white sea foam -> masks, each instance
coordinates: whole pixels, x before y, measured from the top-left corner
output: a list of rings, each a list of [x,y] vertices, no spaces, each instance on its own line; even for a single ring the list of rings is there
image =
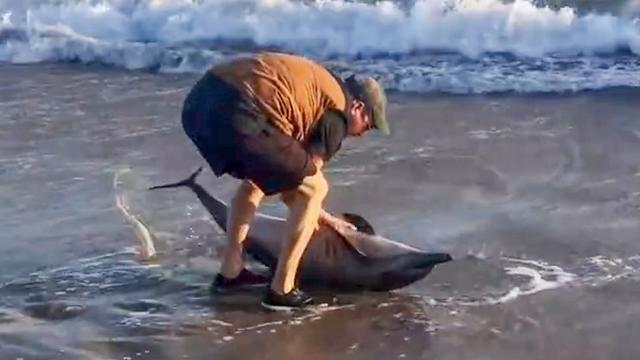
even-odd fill
[[[522,286],[517,286],[513,288],[507,293],[501,297],[490,301],[492,303],[504,303],[513,300],[518,297],[524,295],[528,295],[551,289],[557,288],[575,279],[577,275],[567,272],[556,266],[546,266],[537,264],[538,269],[524,266],[508,267],[506,270],[507,274],[525,276],[530,278],[526,285]]]
[[[519,277],[518,284],[503,290],[502,294],[487,295],[479,298],[471,299],[465,297],[460,299],[452,298],[447,299],[443,304],[456,304],[466,306],[479,306],[504,304],[525,296],[536,294],[544,291],[561,288],[567,286],[585,286],[596,287],[624,279],[638,279],[640,275],[640,256],[620,257],[610,257],[599,255],[584,259],[571,266],[571,272],[557,265],[553,265],[540,260],[524,259],[509,257],[501,258],[505,263],[504,269],[506,274],[511,277]],[[434,301],[432,305],[438,305],[439,301]]]
[[[505,257],[504,260],[517,265],[505,267],[506,274],[513,276],[521,276],[529,278],[527,282],[523,285],[515,286],[501,296],[493,298],[487,298],[482,301],[468,304],[469,305],[474,305],[497,304],[509,302],[519,297],[534,294],[543,291],[558,288],[577,279],[577,275],[566,271],[560,267],[555,265],[551,265],[541,261],[512,258]]]
[[[259,47],[276,47],[326,60],[346,61],[354,71],[371,73],[384,78],[386,87],[409,91],[482,92],[505,91],[567,91],[615,86],[640,86],[636,74],[640,65],[640,22],[638,18],[599,14],[579,14],[572,8],[551,9],[520,0],[506,4],[496,0],[417,0],[409,9],[385,0],[374,4],[336,0],[315,1],[271,0],[148,0],[81,0],[29,5],[9,1],[0,4],[0,61],[19,63],[57,60],[105,63],[129,69],[158,69],[177,72],[201,71],[211,64]],[[627,51],[624,60],[610,59],[620,50]],[[487,53],[512,55],[486,57]]]
[[[140,1],[104,0],[92,1],[64,2],[60,4],[37,6],[17,14],[10,8],[2,9],[2,27],[25,31],[30,41],[64,37],[89,45],[117,46],[124,43],[179,43],[218,39],[252,40],[255,44],[268,46],[279,45],[294,51],[308,51],[319,54],[351,54],[373,52],[405,52],[425,49],[454,51],[473,56],[488,52],[508,52],[518,55],[538,57],[550,53],[585,53],[614,51],[619,47],[627,47],[636,53],[640,53],[640,32],[634,20],[607,15],[577,15],[575,9],[565,7],[558,10],[536,6],[529,2],[521,0],[508,4],[495,0],[418,0],[406,12],[393,2],[383,1],[374,5],[355,2],[333,1],[302,2],[287,0],[206,0],[202,1],[170,0]]]

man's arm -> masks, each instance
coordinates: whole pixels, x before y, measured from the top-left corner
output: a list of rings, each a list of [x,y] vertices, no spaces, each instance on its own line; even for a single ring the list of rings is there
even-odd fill
[[[345,229],[357,230],[357,228],[352,224],[327,212],[323,207],[320,211],[319,222],[323,223],[331,227],[335,230],[339,232]],[[322,171],[324,166],[325,162],[323,158],[319,156],[312,156],[312,160],[316,167],[317,171]]]

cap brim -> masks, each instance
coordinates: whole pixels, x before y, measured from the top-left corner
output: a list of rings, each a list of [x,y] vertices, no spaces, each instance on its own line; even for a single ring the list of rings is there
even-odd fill
[[[389,136],[390,134],[390,130],[387,122],[385,118],[375,117],[374,118],[374,128],[380,133],[385,136]]]

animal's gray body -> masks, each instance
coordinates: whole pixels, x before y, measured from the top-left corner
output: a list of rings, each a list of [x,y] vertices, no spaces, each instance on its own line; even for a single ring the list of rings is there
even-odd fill
[[[431,272],[434,266],[451,260],[451,255],[444,253],[430,253],[375,235],[371,226],[360,216],[346,213],[344,217],[358,227],[358,231],[349,230],[341,235],[326,225],[322,225],[314,234],[302,258],[298,274],[298,283],[302,288],[317,287],[324,287],[343,290],[364,290],[383,291],[401,288],[425,277]],[[284,219],[257,213],[245,244],[246,252],[274,272],[277,262],[277,257],[280,251],[285,223]],[[224,203],[212,196],[194,180],[201,170],[199,169],[187,179],[177,183],[154,187],[150,189],[169,188],[184,186],[188,187],[193,191],[221,228],[226,230],[227,207]]]

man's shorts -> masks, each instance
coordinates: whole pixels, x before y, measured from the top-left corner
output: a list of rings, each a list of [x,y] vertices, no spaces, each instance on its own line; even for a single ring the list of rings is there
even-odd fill
[[[236,178],[250,180],[260,188],[265,194],[270,195],[297,188],[306,176],[314,175],[317,170],[309,154],[299,141],[283,133],[269,123],[268,119],[250,110],[237,89],[209,72],[207,72],[193,87],[184,102],[182,113],[182,122],[184,130],[217,176],[221,176],[226,173]]]

